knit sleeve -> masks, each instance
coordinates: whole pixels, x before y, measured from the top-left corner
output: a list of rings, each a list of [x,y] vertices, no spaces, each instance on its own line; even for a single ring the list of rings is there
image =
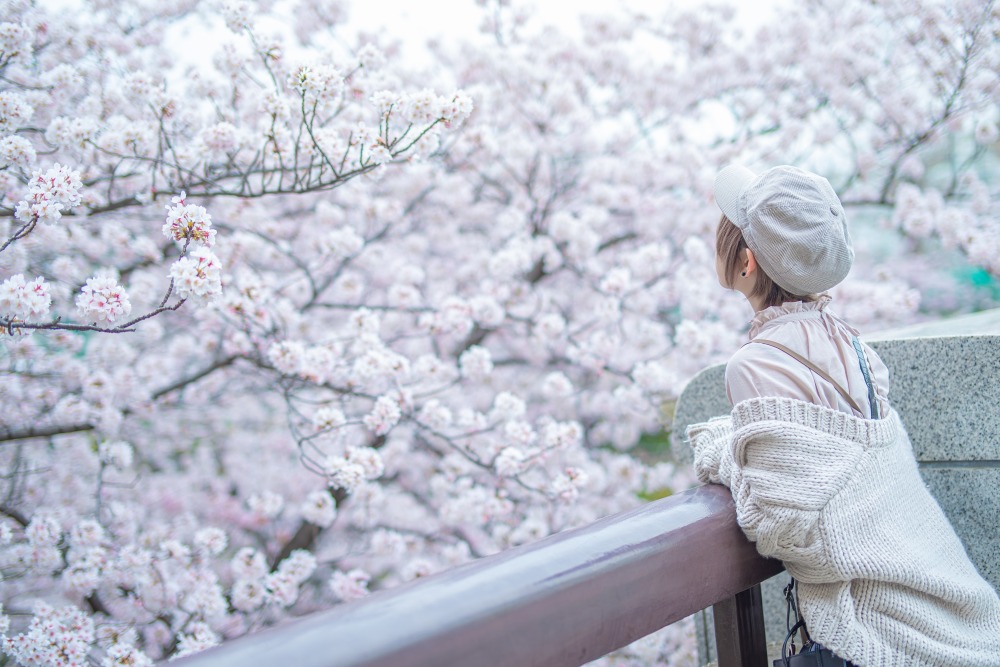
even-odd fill
[[[745,425],[734,433],[728,453],[730,461],[719,466],[731,468],[730,485],[736,506],[738,523],[762,555],[809,566],[813,576],[830,568],[825,562],[823,539],[817,526],[820,513],[847,482],[862,457],[862,447],[856,443],[832,437],[792,423],[763,421]],[[837,576],[831,571],[831,582]]]
[[[687,436],[694,455],[694,467],[699,480],[704,483],[722,484],[728,487],[731,473],[731,457],[728,452],[731,443],[733,431],[731,418],[727,416],[719,416],[707,422],[690,425],[687,430]]]

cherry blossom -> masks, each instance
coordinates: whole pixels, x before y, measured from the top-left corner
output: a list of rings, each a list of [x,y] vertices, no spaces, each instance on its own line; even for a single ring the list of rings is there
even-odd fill
[[[43,317],[48,313],[51,302],[51,295],[43,277],[38,277],[30,282],[26,282],[24,276],[20,274],[15,274],[0,284],[0,310],[17,317],[25,318],[36,318]]]
[[[751,314],[743,299],[719,287],[714,268],[712,178],[721,165],[794,163],[827,176],[843,199],[858,256],[850,278],[832,291],[833,308],[864,331],[998,305],[997,161],[997,8],[970,0],[796,3],[751,29],[728,7],[692,5],[639,15],[611,5],[600,15],[549,26],[520,1],[481,1],[482,33],[428,45],[429,63],[418,70],[376,25],[352,35],[343,2],[125,3],[103,0],[58,9],[31,2],[10,2],[0,27],[0,388],[0,468],[5,502],[0,509],[3,652],[13,665],[61,650],[94,664],[144,664],[171,658],[592,521],[695,483],[689,469],[647,459],[644,434],[660,434],[687,379],[743,344]],[[684,622],[602,659],[605,665],[693,664],[693,626]],[[196,24],[213,34],[212,55],[190,68],[175,36]]]
[[[186,204],[186,195],[183,191],[179,196],[172,199],[173,206],[167,207],[167,217],[163,229],[164,235],[178,242],[196,242],[210,248],[214,243],[216,232],[211,226],[211,217],[204,207]]]
[[[115,278],[108,276],[89,278],[76,299],[76,305],[84,320],[92,322],[104,322],[113,323],[128,315],[132,309],[127,292],[117,282]]]
[[[199,247],[192,251],[188,256],[180,258],[171,266],[170,275],[174,281],[179,294],[183,296],[192,296],[206,300],[211,300],[221,295],[222,291],[222,277],[220,261],[207,247]]]

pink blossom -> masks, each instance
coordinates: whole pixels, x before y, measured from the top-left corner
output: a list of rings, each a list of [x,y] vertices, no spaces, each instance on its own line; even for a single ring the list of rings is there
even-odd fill
[[[566,397],[572,394],[573,390],[572,382],[565,374],[558,372],[554,372],[545,376],[542,385],[542,392],[547,396],[553,398],[559,398]]]
[[[355,446],[348,447],[346,459],[349,463],[360,466],[366,480],[372,480],[376,479],[382,475],[384,471],[384,465],[381,456],[377,450],[370,447],[362,447]]]
[[[454,419],[452,411],[446,406],[436,399],[431,399],[421,408],[418,414],[418,419],[431,428],[440,431],[450,426]]]
[[[43,277],[38,277],[30,282],[26,282],[22,274],[16,274],[0,284],[0,311],[23,319],[44,317],[49,311],[52,299],[47,285]]]
[[[291,87],[297,91],[306,99],[307,103],[324,102],[332,100],[342,91],[344,82],[342,73],[333,65],[321,65],[311,66],[305,65],[296,69],[289,77],[288,82]]]
[[[70,540],[74,547],[83,547],[96,546],[107,537],[104,528],[97,521],[90,519],[83,519],[70,530]]]
[[[344,601],[350,601],[359,599],[369,595],[368,586],[370,579],[370,575],[363,570],[355,568],[345,573],[340,570],[335,571],[331,576],[329,583],[329,587],[337,599]]]
[[[57,163],[46,172],[36,171],[29,182],[29,196],[36,198],[43,198],[55,201],[65,205],[69,208],[73,208],[81,203],[81,192],[82,184],[79,172]]]
[[[272,519],[278,516],[284,508],[284,498],[279,494],[272,491],[266,490],[261,492],[255,493],[247,499],[247,505],[250,510],[264,518],[268,519]]]
[[[232,586],[230,596],[234,608],[243,612],[250,612],[256,610],[264,603],[266,595],[266,590],[263,584],[256,580],[238,579]]]
[[[39,514],[34,517],[25,529],[25,534],[32,546],[37,547],[53,546],[59,542],[62,531],[56,519],[52,516],[48,514]]]
[[[303,549],[295,549],[280,564],[278,568],[278,573],[288,577],[298,585],[306,581],[315,572],[317,565],[316,559],[310,552]]]
[[[106,276],[96,276],[88,279],[75,301],[76,305],[85,321],[100,323],[112,323],[123,318],[131,313],[132,307],[125,289],[118,284],[114,277]]]
[[[275,572],[264,577],[264,585],[266,589],[266,601],[271,604],[281,607],[288,607],[295,603],[299,594],[299,584],[293,577],[279,572]]]
[[[996,119],[986,118],[980,118],[975,125],[974,136],[977,143],[987,146],[995,144],[1000,136],[1000,126]]]
[[[74,606],[67,606],[56,608],[43,603],[36,603],[34,615],[26,632],[8,639],[2,645],[2,651],[22,664],[35,665],[51,665],[58,664],[70,667],[83,667],[88,664],[87,655],[91,645],[95,639],[94,625],[92,620]]]
[[[167,206],[167,212],[166,221],[162,229],[164,234],[181,244],[192,241],[200,243],[207,247],[211,247],[214,243],[216,232],[211,226],[211,217],[204,207],[186,203],[186,193],[182,192],[179,196],[172,198],[173,206]]]
[[[345,457],[337,456],[329,456],[324,463],[324,471],[329,479],[330,486],[334,488],[342,488],[348,493],[352,492],[364,483],[365,477],[365,470],[360,463],[348,461]]]
[[[314,491],[310,493],[300,507],[301,512],[304,520],[323,528],[329,527],[336,518],[336,507],[329,492],[325,491]]]
[[[370,101],[378,110],[380,117],[385,118],[390,114],[393,108],[399,105],[399,99],[397,95],[389,91],[382,90],[376,92],[371,96]]]
[[[208,527],[202,529],[195,533],[193,541],[194,546],[201,551],[211,556],[216,556],[222,553],[225,549],[228,541],[225,531],[215,527]]]
[[[524,468],[525,461],[526,457],[523,451],[515,447],[506,447],[500,453],[495,460],[494,465],[498,475],[506,477],[514,476],[520,474]]]
[[[106,657],[102,661],[102,667],[152,667],[153,661],[144,653],[133,645],[120,643],[112,645],[108,648]]]
[[[358,53],[358,60],[362,67],[370,71],[381,69],[387,62],[385,55],[379,48],[372,44],[367,44],[362,47]]]
[[[518,420],[507,421],[502,431],[507,440],[517,446],[525,447],[534,443],[537,439],[538,435],[529,423]]]
[[[211,301],[222,294],[221,263],[217,257],[206,247],[198,247],[187,256],[177,260],[170,268],[170,277],[175,281],[175,285],[180,295],[186,297],[193,297],[203,301]]]
[[[2,91],[0,95],[0,134],[9,134],[15,131],[28,122],[34,114],[34,108],[25,100],[24,96],[14,92]],[[0,24],[1,29],[11,24]],[[0,40],[4,35],[0,34]]]
[[[522,417],[526,412],[526,404],[524,400],[512,393],[504,391],[499,393],[494,399],[492,408],[490,413],[492,418],[503,419],[514,419]]]
[[[221,122],[202,130],[199,136],[201,141],[213,159],[222,159],[240,148],[241,139],[239,129],[227,122]]]
[[[28,197],[17,204],[14,216],[24,224],[35,222],[51,223],[61,219],[64,208],[73,208],[81,203],[80,190],[82,186],[79,173],[57,163],[46,172],[35,171],[29,183]]]
[[[131,467],[133,460],[133,451],[132,447],[129,443],[118,441],[109,442],[105,441],[98,446],[99,455],[102,462],[115,468],[120,470],[124,470]]]
[[[4,59],[11,59],[23,63],[29,60],[33,52],[32,41],[32,32],[27,26],[11,22],[2,22],[0,26],[0,52]]]
[[[176,655],[180,657],[193,654],[199,652],[216,645],[220,642],[220,638],[216,633],[212,631],[209,625],[203,622],[195,622],[188,625],[188,632],[178,634],[178,651]]]
[[[455,92],[451,98],[443,98],[439,101],[440,107],[440,117],[445,121],[450,123],[468,118],[474,108],[472,98],[463,91],[460,90]]]
[[[313,424],[317,430],[327,430],[336,429],[342,426],[346,423],[346,418],[342,410],[335,407],[327,406],[321,408],[314,413],[313,418]]]
[[[294,375],[298,374],[304,363],[305,353],[305,348],[302,343],[295,341],[289,341],[287,340],[272,344],[268,349],[267,357],[279,372],[288,375]]]
[[[441,117],[441,103],[437,95],[429,89],[425,89],[419,92],[405,94],[400,101],[400,111],[404,119],[412,124],[426,125]]]
[[[45,133],[45,140],[61,148],[82,148],[95,137],[99,128],[98,121],[91,117],[81,117],[73,118],[61,116],[53,119],[49,124]]]
[[[4,167],[10,165],[15,165],[25,169],[29,168],[36,161],[36,152],[34,146],[26,138],[16,135],[12,135],[0,139],[0,167]]]
[[[364,245],[364,238],[358,234],[355,230],[348,226],[344,226],[329,232],[321,238],[318,245],[322,252],[328,253],[336,260],[340,260],[351,256],[357,253]]]
[[[222,7],[222,11],[227,27],[234,32],[239,32],[253,27],[253,18],[252,3],[242,0],[227,0]]]
[[[467,378],[474,379],[481,379],[489,376],[493,370],[493,365],[492,356],[487,348],[479,346],[472,346],[461,355],[459,359],[459,365],[462,375]]]
[[[256,581],[263,577],[267,572],[267,564],[264,555],[260,552],[250,547],[243,547],[236,554],[230,562],[230,568],[235,578],[251,581]]]
[[[370,413],[364,417],[363,422],[371,431],[377,435],[381,435],[387,433],[394,426],[398,423],[402,415],[398,402],[394,399],[388,396],[381,396],[376,401]]]

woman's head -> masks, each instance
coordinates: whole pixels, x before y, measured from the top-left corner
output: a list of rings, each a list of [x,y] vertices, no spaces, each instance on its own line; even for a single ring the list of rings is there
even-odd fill
[[[723,215],[716,230],[716,263],[720,284],[728,289],[736,289],[737,280],[749,278],[751,282],[746,295],[751,301],[759,301],[761,309],[791,301],[816,301],[816,295],[794,295],[775,283],[756,263],[753,253],[749,248],[739,228]]]
[[[718,173],[715,183],[715,198],[729,225],[720,224],[717,245],[726,270],[724,283],[749,294],[746,283],[740,284],[732,270],[735,255],[749,262],[748,274],[763,273],[759,280],[766,278],[794,299],[828,290],[845,278],[853,262],[854,254],[842,204],[828,181],[818,175],[790,166],[773,167],[758,175],[740,165],[730,165]],[[762,282],[760,296],[765,296],[772,290]]]

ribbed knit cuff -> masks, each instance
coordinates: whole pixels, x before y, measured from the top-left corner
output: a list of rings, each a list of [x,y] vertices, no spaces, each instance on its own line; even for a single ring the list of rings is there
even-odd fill
[[[737,431],[751,423],[766,421],[782,421],[797,424],[859,443],[866,449],[891,445],[897,437],[899,426],[897,413],[893,410],[883,418],[875,420],[865,419],[796,399],[776,397],[759,397],[742,401],[734,406],[732,413],[733,428]]]
[[[723,448],[728,442],[732,433],[732,424],[729,416],[714,418],[710,421],[690,425],[685,432],[694,456],[694,467],[699,480],[704,483],[720,483],[728,485],[728,481],[720,477],[721,456]]]

